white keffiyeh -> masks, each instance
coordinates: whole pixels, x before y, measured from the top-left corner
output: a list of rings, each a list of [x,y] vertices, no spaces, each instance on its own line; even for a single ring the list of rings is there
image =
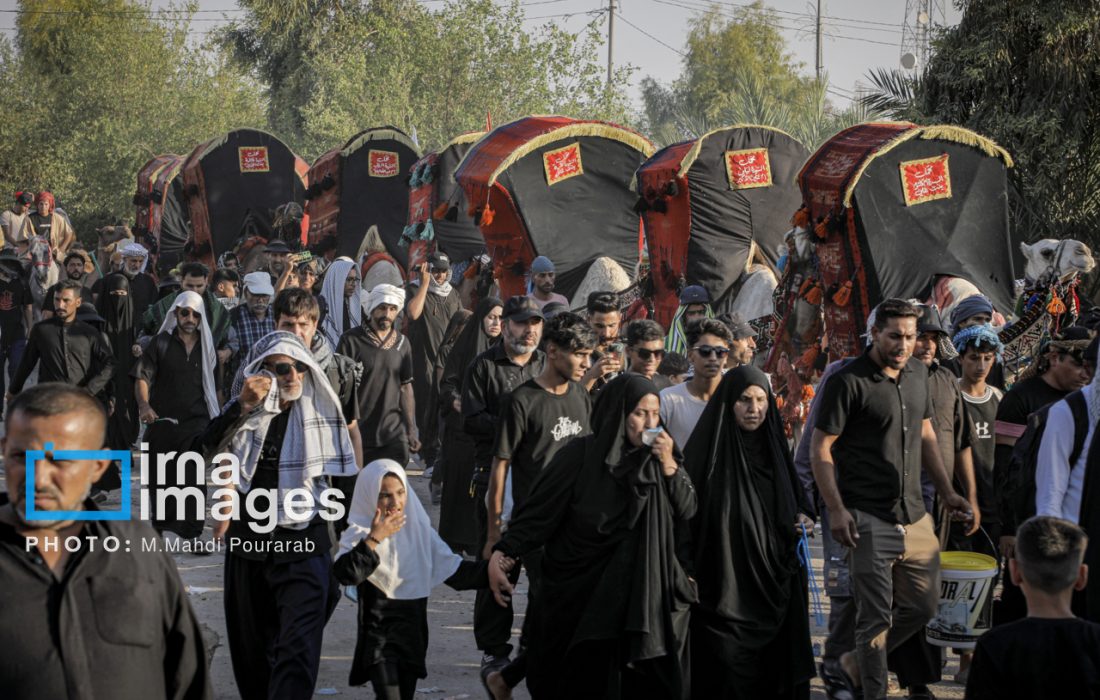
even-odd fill
[[[303,529],[311,518],[292,517],[284,511],[285,494],[293,489],[305,489],[313,494],[316,479],[322,476],[354,476],[357,470],[351,441],[338,398],[321,369],[298,337],[288,332],[277,331],[263,337],[256,347],[252,362],[245,369],[245,376],[267,376],[272,378],[271,387],[263,403],[248,416],[231,441],[228,449],[239,459],[241,476],[240,491],[247,494],[257,469],[258,463],[271,421],[281,412],[277,380],[263,368],[264,359],[272,355],[284,355],[306,364],[309,372],[302,380],[303,389],[300,398],[292,402],[279,457],[278,473],[277,524],[292,529]]]
[[[131,242],[121,247],[120,251],[123,258],[128,257],[141,257],[143,261],[140,272],[145,273],[148,263],[148,252],[146,248],[137,242]]]
[[[348,527],[342,535],[337,558],[350,551],[370,534],[383,478],[390,473],[399,477],[405,487],[407,498],[405,509],[406,521],[403,528],[374,548],[379,560],[379,565],[367,579],[390,599],[413,600],[428,597],[432,589],[454,574],[462,560],[460,556],[452,552],[432,527],[429,517],[413,489],[409,486],[405,471],[395,460],[381,459],[366,465],[357,479],[349,512]]]
[[[343,312],[345,301],[344,288],[347,277],[356,266],[354,262],[344,259],[337,259],[330,264],[325,273],[321,295],[326,300],[327,312],[322,329],[327,339],[334,349],[338,346],[341,336],[351,328],[343,328]],[[361,283],[358,283],[354,294],[350,297],[349,314],[352,329],[362,324],[362,306],[354,302],[360,298]]]
[[[176,309],[183,307],[196,311],[199,316],[196,332],[199,334],[202,354],[203,372],[203,389],[209,415],[212,418],[220,414],[220,410],[214,383],[214,374],[217,364],[217,358],[208,325],[205,318],[205,309],[203,298],[198,294],[192,291],[182,291],[176,298],[168,311],[160,328],[160,332],[172,333],[177,327]]]

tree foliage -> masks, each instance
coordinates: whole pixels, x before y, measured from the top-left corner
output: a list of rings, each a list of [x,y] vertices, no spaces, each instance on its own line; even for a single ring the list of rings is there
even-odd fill
[[[925,123],[959,124],[996,140],[1011,153],[1017,166],[1009,171],[1013,188],[1013,224],[1024,239],[1071,237],[1087,241],[1095,251],[1100,245],[1100,104],[1100,4],[1087,0],[1029,3],[996,2],[991,0],[959,0],[962,22],[942,34],[935,43],[935,55],[924,72],[915,80],[887,74],[876,77],[879,94],[871,97],[890,107],[895,116]]]
[[[201,49],[188,36],[190,10],[170,15],[153,14],[148,7],[121,0],[24,0],[20,6],[16,47],[0,44],[0,110],[9,117],[0,121],[0,192],[50,189],[70,215],[81,237],[89,240],[94,226],[131,219],[136,173],[145,161],[160,153],[187,153],[197,144],[233,127],[263,125],[261,94],[249,78],[227,64],[221,54]]]
[[[873,117],[879,112],[857,105],[837,111],[828,99],[827,79],[818,80],[801,75],[802,65],[794,61],[776,24],[775,14],[757,2],[732,17],[715,8],[691,20],[681,76],[668,88],[647,77],[642,81],[642,93],[648,130],[658,142],[665,144],[699,136],[713,128],[740,123],[760,124],[782,129],[810,148],[815,148],[839,130]]]
[[[268,85],[268,116],[273,128],[297,150],[312,157],[335,146],[365,127],[391,124],[407,130],[415,128],[422,143],[430,147],[441,145],[460,133],[482,128],[490,112],[497,123],[534,113],[562,113],[580,117],[624,120],[627,115],[625,90],[630,68],[619,69],[609,92],[598,56],[602,40],[598,21],[575,34],[550,23],[530,34],[523,28],[524,12],[517,2],[505,7],[488,0],[453,1],[434,11],[413,0],[373,0],[364,3],[333,0],[287,3],[276,0],[241,0],[247,16],[227,32],[225,40],[245,66],[253,67]]]

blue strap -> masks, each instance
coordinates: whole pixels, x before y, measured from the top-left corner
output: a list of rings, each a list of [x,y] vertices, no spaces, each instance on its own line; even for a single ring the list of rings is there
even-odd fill
[[[824,627],[826,623],[820,590],[813,569],[807,531],[805,525],[800,522],[801,535],[797,548],[798,556],[802,565],[807,569],[809,585],[811,607],[818,627]]]

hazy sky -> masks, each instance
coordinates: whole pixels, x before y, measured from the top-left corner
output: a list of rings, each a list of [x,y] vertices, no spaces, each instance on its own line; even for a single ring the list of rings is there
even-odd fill
[[[842,104],[872,67],[898,67],[906,0],[821,0],[825,34],[823,60],[833,91],[832,99]],[[750,3],[730,0],[710,3],[705,0],[618,0],[614,58],[616,64],[631,64],[637,68],[632,94],[637,100],[639,79],[648,75],[666,83],[679,76],[682,59],[678,52],[682,50],[689,17],[713,4],[729,14]],[[771,0],[766,4],[776,11],[790,51],[802,64],[807,75],[814,71],[814,19],[817,0]],[[572,30],[579,30],[598,13],[606,12],[609,0],[521,0],[532,27],[547,22],[557,22]],[[192,28],[197,32],[206,31],[223,21],[222,17],[237,16],[235,0],[198,0],[202,11],[227,10],[226,15],[204,11]],[[16,0],[0,0],[0,28],[11,36],[15,21]],[[961,15],[947,2],[946,21],[948,25],[956,23]],[[430,7],[444,0],[418,0]],[[168,2],[155,0],[154,7],[166,7]]]

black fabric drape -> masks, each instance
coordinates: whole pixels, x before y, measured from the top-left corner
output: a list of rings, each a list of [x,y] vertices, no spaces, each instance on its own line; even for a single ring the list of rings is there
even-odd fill
[[[517,509],[497,549],[517,557],[544,545],[543,590],[537,610],[531,611],[529,685],[535,697],[561,697],[568,689],[585,688],[597,696],[603,687],[607,697],[618,697],[619,680],[626,667],[645,674],[662,697],[679,698],[687,692],[688,684],[681,665],[686,640],[688,607],[695,596],[675,554],[674,522],[691,517],[695,510],[695,495],[683,470],[667,478],[648,447],[634,447],[626,438],[626,418],[644,396],[659,393],[651,382],[638,375],[624,375],[609,383],[600,393],[593,410],[594,434],[571,442],[560,451],[536,480],[527,501]],[[577,657],[595,653],[615,665],[578,682],[575,676],[562,677],[562,669],[590,667],[573,664]]]
[[[684,549],[700,593],[693,628],[705,628],[723,659],[727,681],[742,693],[766,687],[776,690],[813,677],[813,662],[803,587],[806,581],[797,556],[798,537],[794,528],[799,509],[806,513],[778,411],[766,374],[747,365],[728,372],[705,409],[685,449],[685,467],[698,491],[699,509],[689,528],[690,542]],[[753,432],[740,429],[734,416],[734,405],[749,386],[759,386],[769,397],[765,422]],[[779,634],[789,635],[781,658],[761,658],[762,650],[774,651]]]
[[[116,272],[104,278],[102,289],[96,303],[97,311],[104,320],[104,331],[110,341],[115,361],[113,382],[114,392],[114,411],[108,422],[108,445],[114,449],[129,449],[136,440],[138,431],[136,403],[131,372],[135,359],[131,350],[137,336],[135,324],[134,300],[129,280],[124,273]]]

